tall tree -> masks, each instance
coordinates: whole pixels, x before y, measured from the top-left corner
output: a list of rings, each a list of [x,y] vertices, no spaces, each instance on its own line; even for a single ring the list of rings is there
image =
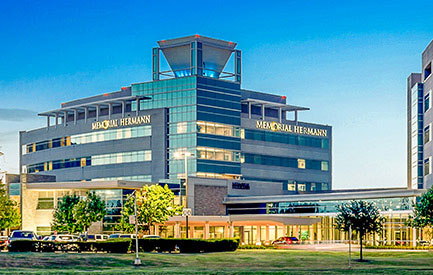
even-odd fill
[[[350,226],[353,231],[357,232],[359,236],[360,246],[360,261],[364,260],[363,259],[362,249],[363,245],[362,243],[364,236],[368,233],[381,233],[382,228],[384,220],[380,213],[378,208],[376,207],[374,203],[360,200],[362,201],[352,201],[348,203],[342,204],[338,206],[338,213],[335,220],[336,224],[336,228],[340,230],[349,231]]]
[[[73,210],[80,200],[80,198],[74,194],[75,195],[67,195],[62,198],[58,203],[57,207],[54,212],[53,216],[53,220],[51,226],[53,230],[60,232],[67,232],[71,233],[82,232],[82,227],[78,224],[76,219],[73,214]]]
[[[106,205],[105,201],[102,200],[100,196],[96,195],[95,192],[88,192],[85,198],[80,200],[74,207],[72,213],[73,211],[73,216],[80,228],[82,228],[85,233],[92,223],[102,220],[105,215],[107,214]]]
[[[414,213],[410,220],[409,224],[414,227],[419,228],[430,227],[430,231],[433,226],[433,188],[431,188],[420,197],[414,208]],[[430,234],[430,239],[432,239],[433,231]]]
[[[13,200],[9,199],[8,195],[6,191],[5,185],[1,184],[0,185],[0,231],[11,228],[14,228],[20,226],[21,217],[17,203]]]
[[[183,207],[174,203],[174,193],[169,189],[167,185],[163,187],[159,185],[146,185],[141,189],[136,191],[137,205],[137,219],[140,232],[150,232],[151,227],[156,224],[162,224],[167,221],[171,217],[181,213]],[[118,224],[117,229],[129,233],[133,233],[135,229],[135,225],[129,223],[129,216],[134,214],[134,196],[130,196],[123,206],[121,222]]]

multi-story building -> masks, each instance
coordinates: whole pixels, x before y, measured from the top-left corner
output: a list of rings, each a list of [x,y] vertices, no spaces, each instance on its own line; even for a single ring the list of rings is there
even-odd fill
[[[286,104],[286,96],[241,89],[241,54],[235,43],[198,36],[191,36],[175,39],[158,41],[159,47],[152,49],[152,81],[134,84],[114,92],[63,103],[59,109],[49,111],[39,114],[47,117],[47,127],[20,133],[23,229],[36,231],[41,234],[51,234],[52,213],[60,198],[66,194],[84,195],[89,191],[94,191],[106,201],[108,215],[93,230],[114,233],[124,200],[133,190],[150,183],[169,184],[177,196],[176,200],[191,208],[193,216],[189,220],[189,233],[195,238],[240,237],[244,243],[267,243],[286,234],[310,242],[347,240],[348,235],[335,229],[336,206],[355,199],[375,202],[386,219],[382,235],[367,236],[369,241],[390,244],[415,244],[429,235],[427,231],[409,227],[405,222],[412,212],[413,205],[424,190],[430,177],[423,175],[431,163],[431,159],[425,157],[430,149],[429,112],[430,104],[429,63],[425,62],[423,76],[413,73],[408,80],[408,141],[409,173],[413,172],[414,178],[409,174],[410,189],[400,188],[332,191],[332,127],[299,121],[299,113],[309,108]],[[172,217],[167,223],[155,226],[154,233],[166,237],[184,237],[186,232],[184,217]],[[161,71],[161,54],[166,58],[170,71]],[[233,60],[233,70],[225,72],[228,62]]]
[[[153,80],[124,87],[119,91],[76,100],[62,104],[60,108],[39,114],[47,117],[47,127],[20,133],[21,163],[22,172],[56,176],[58,181],[131,180],[155,182],[185,178],[185,158],[180,156],[188,154],[188,175],[197,177],[253,180],[279,183],[282,189],[289,193],[300,192],[316,192],[330,190],[332,186],[332,130],[330,126],[298,121],[298,113],[309,108],[287,105],[285,96],[241,89],[241,52],[235,48],[236,43],[199,36],[191,36],[175,39],[158,41],[159,47],[153,49]],[[160,71],[160,56],[162,52],[171,70]],[[234,68],[232,72],[223,71],[230,57],[234,60]]]
[[[433,81],[431,76],[432,72],[433,52],[433,40],[427,47],[422,54],[422,73],[412,73],[407,80],[407,168],[407,176],[408,188],[413,189],[425,189],[429,188],[433,185],[432,168],[433,145],[432,140],[432,124],[433,120],[432,103],[432,97]]]

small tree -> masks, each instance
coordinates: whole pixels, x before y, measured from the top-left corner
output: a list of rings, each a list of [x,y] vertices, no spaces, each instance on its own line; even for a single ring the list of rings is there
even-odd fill
[[[430,227],[430,230],[432,230],[433,224],[433,188],[430,189],[420,197],[418,202],[415,204],[414,211],[414,215],[410,219],[409,225],[418,228]],[[432,239],[432,231],[429,238]]]
[[[340,230],[349,231],[350,227],[358,233],[360,242],[360,261],[364,260],[363,259],[362,250],[362,241],[366,233],[381,233],[382,228],[384,220],[375,204],[371,202],[361,201],[352,201],[338,206],[338,213],[335,220],[336,224],[336,228]]]
[[[73,216],[77,223],[79,228],[81,228],[85,233],[93,222],[101,221],[106,214],[107,213],[106,208],[106,203],[97,195],[93,192],[88,192],[85,198],[81,200],[74,206],[73,211]]]
[[[82,227],[78,224],[76,219],[73,214],[73,210],[80,200],[79,196],[73,195],[65,195],[59,202],[54,212],[53,216],[53,220],[51,224],[52,229],[56,231],[63,232],[67,232],[74,233],[82,231]]]
[[[5,188],[5,185],[1,184],[0,185],[0,231],[2,231],[6,229],[13,228],[20,226],[21,217],[20,214],[19,210],[18,205],[14,200],[9,199],[8,195]]]
[[[156,224],[161,224],[167,221],[170,217],[181,213],[182,207],[174,203],[174,193],[169,189],[167,185],[163,187],[159,185],[146,185],[141,189],[136,191],[137,203],[137,219],[140,231],[149,232],[151,227]],[[129,233],[133,233],[135,229],[135,225],[129,223],[129,216],[134,214],[134,196],[131,196],[125,203],[123,207],[121,222],[118,224],[117,229]]]

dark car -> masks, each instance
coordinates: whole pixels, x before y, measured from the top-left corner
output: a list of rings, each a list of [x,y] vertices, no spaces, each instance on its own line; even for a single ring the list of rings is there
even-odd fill
[[[277,239],[272,242],[273,245],[288,244],[295,244],[299,243],[299,241],[296,237],[292,237],[284,236],[286,237],[281,237]]]
[[[9,243],[14,241],[17,240],[37,240],[37,236],[34,232],[30,231],[28,231],[16,230],[12,232],[9,238]]]

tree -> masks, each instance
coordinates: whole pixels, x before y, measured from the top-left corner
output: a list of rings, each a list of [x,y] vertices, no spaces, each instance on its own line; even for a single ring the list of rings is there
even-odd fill
[[[368,233],[381,233],[382,228],[384,220],[375,204],[371,202],[361,201],[352,201],[338,206],[338,213],[335,220],[336,224],[336,228],[340,230],[349,231],[349,227],[350,228],[358,233],[360,242],[360,261],[363,261],[362,248],[363,244],[362,243],[363,237]]]
[[[18,205],[14,200],[9,199],[8,195],[5,188],[5,185],[1,184],[0,185],[0,231],[4,231],[3,230],[20,226],[21,218],[19,210]]]
[[[52,229],[59,232],[67,232],[71,233],[82,232],[82,228],[77,222],[76,217],[74,217],[73,212],[74,207],[80,202],[80,198],[74,194],[75,195],[68,195],[64,196],[58,204],[54,212],[53,217],[53,221],[51,225]]]
[[[167,221],[171,217],[175,215],[180,214],[182,210],[182,206],[176,205],[174,202],[174,193],[169,189],[167,185],[163,187],[159,185],[146,185],[141,189],[136,191],[137,203],[137,219],[139,227],[139,231],[144,232],[150,232],[151,227],[156,224],[161,224]],[[121,220],[116,229],[129,233],[133,233],[135,229],[135,225],[129,223],[129,216],[134,214],[134,196],[130,196],[125,203],[123,207]]]
[[[420,197],[418,202],[415,204],[414,211],[414,215],[410,217],[410,220],[409,225],[410,225],[417,228],[423,228],[429,226],[431,230],[433,226],[433,188],[430,188],[429,190]],[[432,237],[431,235],[430,238]]]
[[[73,208],[72,213],[73,211],[73,216],[79,228],[83,230],[80,232],[86,232],[91,224],[98,221],[101,221],[107,213],[106,207],[106,203],[97,195],[93,192],[88,192],[85,198],[80,200]]]

